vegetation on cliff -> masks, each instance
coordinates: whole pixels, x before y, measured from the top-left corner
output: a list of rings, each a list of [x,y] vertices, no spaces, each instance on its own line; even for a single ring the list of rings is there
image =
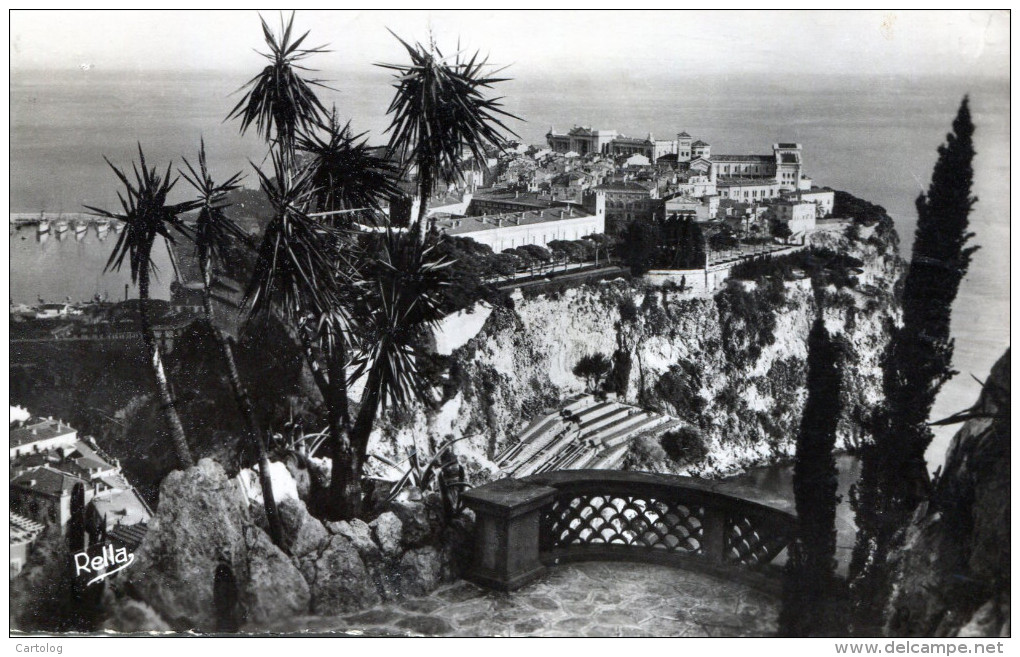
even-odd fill
[[[939,153],[928,191],[917,199],[918,220],[913,253],[902,292],[903,322],[894,332],[886,351],[883,368],[883,406],[876,418],[873,441],[865,445],[862,454],[863,468],[856,501],[858,533],[851,569],[855,624],[865,632],[881,623],[881,601],[888,600],[890,585],[887,561],[890,551],[902,541],[902,533],[918,504],[929,495],[929,476],[924,454],[933,437],[928,420],[938,390],[955,374],[951,366],[954,343],[949,330],[952,305],[976,247],[966,245],[973,235],[968,230],[968,218],[975,199],[972,195],[973,126],[966,96]]]

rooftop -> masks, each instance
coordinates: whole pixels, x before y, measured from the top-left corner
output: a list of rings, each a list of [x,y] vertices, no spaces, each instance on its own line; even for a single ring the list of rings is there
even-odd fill
[[[569,220],[593,216],[576,205],[564,206],[519,212],[492,214],[481,216],[470,216],[453,219],[440,220],[436,222],[437,227],[447,235],[458,235],[503,227],[527,225],[564,220]]]
[[[744,162],[771,163],[775,162],[775,154],[763,155],[741,155],[719,154],[714,154],[710,159],[714,162]]]
[[[75,429],[57,420],[46,419],[28,423],[21,427],[10,430],[10,447],[12,448],[20,446],[63,436],[75,437],[77,433]]]
[[[107,522],[113,521],[123,525],[135,525],[149,520],[151,516],[147,508],[143,503],[135,490],[129,489],[95,497],[91,503],[99,517],[107,518]]]
[[[472,203],[476,201],[483,202],[504,202],[512,204],[537,208],[548,208],[553,205],[550,201],[540,199],[537,194],[529,193],[521,193],[516,191],[504,190],[495,190],[490,188],[483,190],[478,190],[473,197]]]
[[[752,178],[754,177],[730,177],[717,179],[716,187],[748,186],[746,185],[775,185],[779,184],[774,179],[766,177]]]
[[[107,535],[108,539],[116,545],[127,547],[131,552],[135,551],[140,544],[147,532],[148,527],[145,522],[128,525],[119,525],[110,530]]]
[[[12,480],[10,485],[45,495],[58,497],[70,494],[75,484],[81,483],[87,485],[86,480],[64,473],[47,465],[21,474]]]
[[[598,185],[595,189],[599,190],[614,191],[623,191],[638,192],[648,194],[651,190],[647,187],[635,182],[630,181],[622,182],[611,182]]]

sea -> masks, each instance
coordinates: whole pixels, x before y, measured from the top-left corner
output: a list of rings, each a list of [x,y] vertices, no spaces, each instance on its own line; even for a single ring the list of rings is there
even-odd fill
[[[914,200],[927,187],[938,152],[964,94],[969,94],[976,131],[975,194],[979,199],[970,219],[979,250],[962,285],[953,313],[954,366],[961,373],[944,386],[933,411],[933,420],[966,408],[976,400],[980,387],[970,375],[983,379],[1009,344],[1009,79],[887,76],[696,75],[657,64],[648,70],[614,74],[600,70],[552,70],[498,84],[506,110],[524,120],[505,120],[524,143],[543,144],[550,127],[562,132],[576,125],[613,130],[635,137],[671,138],[683,130],[711,144],[713,153],[770,153],[773,142],[801,142],[806,173],[818,184],[847,191],[885,207],[896,223],[904,256],[910,254],[916,220]],[[77,213],[86,205],[116,210],[118,182],[104,158],[129,170],[141,144],[148,165],[173,173],[185,157],[195,163],[200,140],[204,138],[213,175],[221,179],[240,171],[251,188],[257,179],[253,167],[265,164],[266,147],[254,134],[240,135],[237,121],[225,121],[248,75],[222,71],[11,71],[10,212]],[[89,299],[98,294],[110,299],[134,293],[127,271],[103,273],[115,235],[101,241],[92,229],[79,241],[73,235],[41,241],[32,227],[11,232],[11,303]],[[347,72],[325,70],[316,74],[331,81],[320,96],[372,144],[385,143],[392,79],[385,71]],[[940,429],[927,457],[933,470],[941,463],[955,427]],[[153,296],[166,297],[171,276],[169,257],[155,249],[161,275]],[[172,193],[182,199],[190,192],[182,179]]]

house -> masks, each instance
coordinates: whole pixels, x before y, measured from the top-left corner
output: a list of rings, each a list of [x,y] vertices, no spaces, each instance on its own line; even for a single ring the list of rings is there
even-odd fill
[[[662,203],[658,198],[656,186],[631,181],[604,183],[593,188],[605,195],[606,226],[609,232],[617,232],[633,220],[651,220]]]
[[[11,428],[9,433],[10,447],[10,460],[26,454],[44,452],[64,447],[73,447],[78,439],[77,430],[53,418],[28,420],[19,427]]]
[[[791,201],[801,201],[814,203],[817,207],[816,217],[819,218],[826,217],[832,214],[834,205],[834,190],[826,187],[813,187],[807,190],[800,190],[784,194],[784,198]]]
[[[10,481],[10,508],[14,511],[36,521],[57,523],[62,527],[66,524],[70,516],[70,505],[72,490],[76,484],[82,484],[88,492],[88,482],[84,479],[59,470],[49,465],[24,472]]]
[[[802,238],[809,232],[815,229],[816,221],[816,211],[817,207],[815,203],[807,201],[778,200],[773,207],[777,220],[788,225],[794,238]]]

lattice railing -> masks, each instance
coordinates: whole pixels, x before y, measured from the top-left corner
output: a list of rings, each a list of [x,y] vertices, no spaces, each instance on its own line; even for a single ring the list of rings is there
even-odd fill
[[[788,546],[792,539],[789,529],[779,526],[768,518],[757,514],[728,513],[726,520],[724,538],[724,560],[731,562],[737,562],[747,566],[761,566],[771,563]]]
[[[543,551],[578,545],[618,545],[676,552],[698,552],[702,550],[704,506],[686,505],[665,499],[635,495],[587,494],[560,498],[543,511],[540,522],[540,546]]]
[[[796,521],[793,513],[715,491],[710,485],[664,475],[611,471],[559,471],[525,478],[520,481],[554,488],[557,492],[552,501],[541,509],[538,528],[540,553],[554,556],[553,560],[593,558],[632,558],[666,563],[691,557],[721,565],[739,565],[758,569],[776,561],[792,540]]]

